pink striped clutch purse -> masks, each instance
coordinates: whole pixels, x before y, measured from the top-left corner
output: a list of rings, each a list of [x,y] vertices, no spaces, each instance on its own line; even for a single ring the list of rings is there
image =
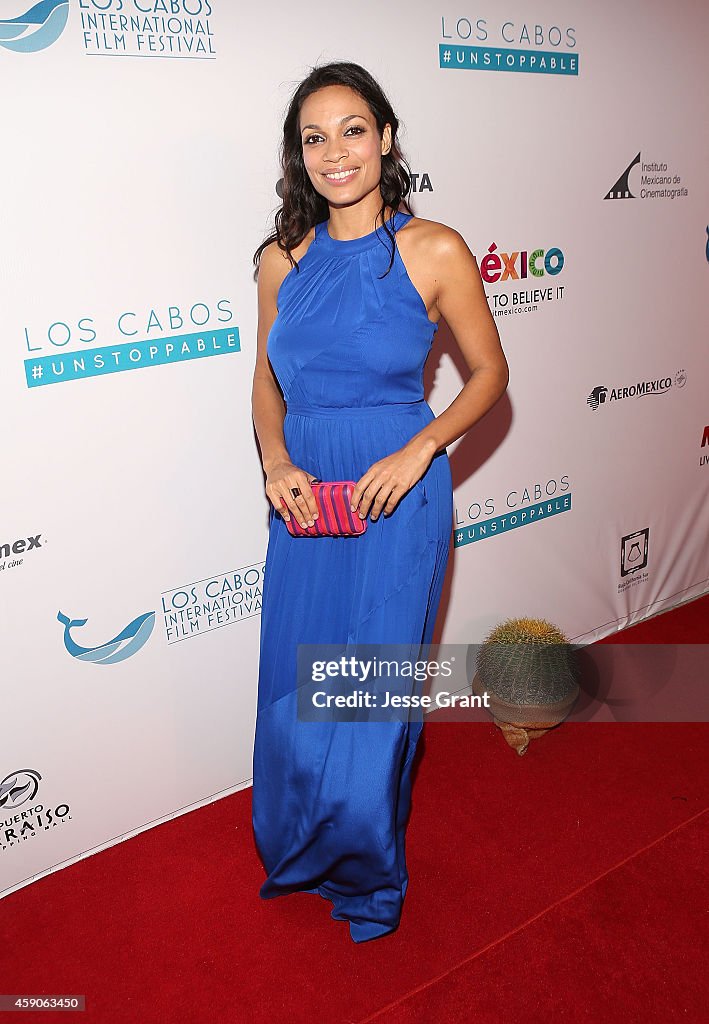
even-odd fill
[[[311,486],[319,514],[312,527],[303,528],[291,512],[290,519],[286,521],[287,530],[294,536],[354,536],[364,533],[367,527],[367,519],[360,518],[359,514],[350,510],[351,496],[355,486],[355,481],[335,481],[323,482],[312,482]],[[283,507],[287,509],[285,502],[281,499]]]

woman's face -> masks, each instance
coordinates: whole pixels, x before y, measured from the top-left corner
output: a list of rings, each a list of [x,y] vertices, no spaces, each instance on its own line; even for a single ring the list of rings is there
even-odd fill
[[[307,97],[300,110],[301,145],[306,169],[315,189],[332,205],[351,205],[379,186],[381,175],[381,156],[390,149],[390,125],[385,125],[383,136],[380,140],[375,120],[367,104],[358,93],[346,86],[332,85],[321,89]],[[332,175],[343,171],[348,173],[341,177]]]

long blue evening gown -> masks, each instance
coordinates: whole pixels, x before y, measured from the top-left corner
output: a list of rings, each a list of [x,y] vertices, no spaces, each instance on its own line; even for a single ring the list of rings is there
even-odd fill
[[[452,478],[446,449],[436,454],[423,477],[403,497],[391,515],[368,521],[366,533],[355,537],[291,537],[281,516],[271,507],[263,586],[257,714],[253,766],[253,825],[256,842],[268,874],[259,892],[263,899],[297,891],[316,893],[333,902],[332,918],[349,921],[350,937],[358,943],[390,932],[398,925],[408,882],[405,854],[405,831],[411,796],[411,769],[422,721],[298,721],[296,707],[296,650],[299,643],[345,644],[430,644],[449,553],[453,514]],[[393,242],[383,228],[351,241],[331,238],[327,222],[321,222],[305,255],[285,278],[278,292],[278,315],[269,334],[267,352],[287,404],[283,435],[292,463],[321,480],[359,479],[373,462],[399,449],[435,417],[423,396],[423,370],[436,330],[396,248],[393,266],[385,277]],[[396,231],[412,216],[399,210],[387,224]]]

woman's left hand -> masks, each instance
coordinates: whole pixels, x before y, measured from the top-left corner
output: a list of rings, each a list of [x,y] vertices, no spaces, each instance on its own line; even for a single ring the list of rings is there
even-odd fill
[[[410,442],[406,446],[386,457],[372,464],[357,482],[352,494],[352,504],[359,514],[363,520],[371,510],[371,519],[375,521],[380,513],[391,514],[399,501],[425,473],[433,458],[430,443],[424,446]]]

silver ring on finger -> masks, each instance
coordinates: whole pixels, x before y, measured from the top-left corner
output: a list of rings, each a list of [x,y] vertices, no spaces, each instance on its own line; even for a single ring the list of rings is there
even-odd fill
[[[301,491],[298,487],[294,487],[290,489],[293,498],[296,498],[301,495]]]

